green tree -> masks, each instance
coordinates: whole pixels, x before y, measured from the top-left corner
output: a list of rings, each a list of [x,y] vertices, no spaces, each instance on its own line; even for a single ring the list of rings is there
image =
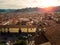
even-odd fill
[[[18,41],[13,45],[27,45],[26,41],[22,40],[20,40]]]

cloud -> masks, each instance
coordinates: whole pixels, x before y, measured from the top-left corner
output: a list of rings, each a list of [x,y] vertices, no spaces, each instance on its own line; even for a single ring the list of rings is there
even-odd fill
[[[21,8],[32,7],[36,7],[43,6],[39,3],[42,3],[42,0],[0,0],[0,8]],[[60,0],[55,0],[59,3],[56,4],[60,4]]]
[[[22,8],[29,7],[33,7],[33,6],[37,4],[35,3],[33,4],[32,2],[37,2],[33,0],[0,0],[0,8]]]

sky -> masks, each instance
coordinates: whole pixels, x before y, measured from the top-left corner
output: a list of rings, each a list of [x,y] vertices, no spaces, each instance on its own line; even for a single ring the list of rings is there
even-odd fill
[[[19,9],[23,8],[36,7],[41,7],[42,8],[52,6],[60,6],[60,0],[0,0],[0,9]]]

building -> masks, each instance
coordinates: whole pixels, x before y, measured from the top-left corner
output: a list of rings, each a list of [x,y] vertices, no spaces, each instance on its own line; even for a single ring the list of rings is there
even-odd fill
[[[27,33],[32,33],[36,32],[36,26],[31,26],[19,25],[1,25],[0,27],[0,31],[3,32],[8,32],[8,31],[12,33],[18,33],[19,31],[20,29],[21,31],[21,32],[25,33],[29,32]]]

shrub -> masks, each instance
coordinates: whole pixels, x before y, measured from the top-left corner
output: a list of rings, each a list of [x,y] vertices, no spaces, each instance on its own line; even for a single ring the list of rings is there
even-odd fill
[[[18,41],[13,45],[27,45],[26,41],[22,40],[20,40]]]

